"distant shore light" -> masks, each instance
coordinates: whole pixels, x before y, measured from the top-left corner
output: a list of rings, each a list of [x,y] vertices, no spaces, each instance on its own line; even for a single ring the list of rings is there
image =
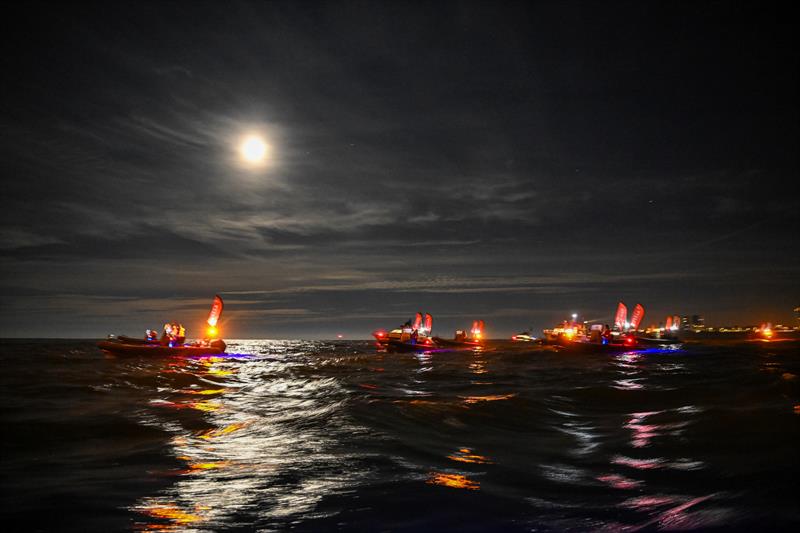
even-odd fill
[[[240,154],[245,161],[252,164],[258,164],[263,162],[266,158],[269,147],[261,137],[257,135],[246,136],[240,146]]]

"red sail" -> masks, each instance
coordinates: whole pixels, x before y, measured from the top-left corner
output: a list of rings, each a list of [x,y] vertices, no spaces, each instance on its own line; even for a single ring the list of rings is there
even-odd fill
[[[414,330],[419,330],[422,324],[422,314],[421,312],[417,312],[412,326]]]
[[[665,329],[668,330],[672,329],[673,319],[673,317],[672,316],[668,316],[666,319],[665,325]]]
[[[614,321],[614,325],[619,329],[623,329],[627,318],[627,307],[620,301],[617,309]]]
[[[223,308],[223,301],[219,295],[215,295],[213,302],[207,322],[211,327],[215,327],[217,324],[222,312]]]
[[[644,307],[640,304],[636,304],[632,315],[630,327],[634,330],[638,329],[638,328],[642,321],[644,317],[645,312]]]
[[[472,325],[471,332],[471,333],[473,336],[479,331],[478,327],[478,321],[476,320],[474,320]]]
[[[478,324],[479,333],[483,334],[485,327],[484,321],[482,320],[480,320]]]
[[[424,327],[426,331],[426,332],[430,332],[432,329],[432,320],[433,320],[431,315],[426,313],[425,316]]]

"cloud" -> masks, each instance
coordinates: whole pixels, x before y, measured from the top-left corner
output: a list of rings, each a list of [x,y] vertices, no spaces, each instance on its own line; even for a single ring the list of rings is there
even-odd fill
[[[171,308],[169,300],[189,301],[217,291],[236,296],[231,308],[269,314],[269,309],[286,310],[280,320],[332,322],[356,306],[359,316],[383,316],[427,300],[443,314],[482,310],[572,307],[576,301],[600,308],[626,290],[658,300],[689,300],[710,286],[723,301],[722,282],[742,272],[765,286],[797,269],[797,251],[790,247],[798,222],[796,142],[796,83],[780,65],[791,48],[765,38],[769,23],[746,35],[744,44],[730,42],[727,33],[688,18],[684,38],[693,54],[666,53],[661,44],[672,37],[656,28],[631,23],[622,41],[609,40],[592,23],[571,27],[572,8],[521,4],[497,9],[479,5],[432,9],[405,5],[196,5],[190,24],[181,6],[165,6],[155,20],[149,9],[128,4],[113,19],[92,8],[69,6],[30,15],[47,39],[12,38],[29,44],[9,54],[9,97],[0,126],[4,208],[0,216],[0,270],[9,310],[35,301],[44,317],[53,297],[53,323],[70,321],[63,293],[143,299],[143,307],[117,302],[113,317]],[[238,161],[236,142],[249,131],[260,131],[272,146],[272,160],[257,171]],[[91,304],[86,313],[107,329],[102,305]],[[602,58],[593,53],[598,38],[609,44]],[[627,9],[621,21],[646,15]],[[729,52],[744,46],[750,51],[746,58]]]

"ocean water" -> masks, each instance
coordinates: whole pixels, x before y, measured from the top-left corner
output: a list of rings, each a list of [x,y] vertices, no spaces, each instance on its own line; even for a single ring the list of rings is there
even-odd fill
[[[2,520],[16,531],[579,531],[733,530],[788,531],[800,527],[798,488],[800,456],[800,344],[793,342],[687,345],[680,349],[579,355],[538,350],[529,345],[493,344],[481,353],[381,354],[370,342],[230,341],[228,355],[203,357],[111,357],[100,352],[91,341],[0,341],[2,369]]]

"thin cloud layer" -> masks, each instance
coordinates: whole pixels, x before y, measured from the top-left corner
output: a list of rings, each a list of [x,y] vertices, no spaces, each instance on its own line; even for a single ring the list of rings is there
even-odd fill
[[[797,173],[797,43],[783,19],[746,6],[717,13],[714,6],[669,9],[659,5],[518,5],[496,8],[477,3],[342,5],[243,2],[230,5],[117,5],[114,16],[96,5],[49,7],[44,14],[21,12],[5,71],[14,73],[0,128],[5,204],[0,235],[3,336],[92,336],[150,326],[160,314],[199,313],[216,292],[239,299],[228,303],[230,331],[245,336],[364,336],[391,316],[399,321],[423,305],[438,317],[492,316],[502,335],[535,323],[540,328],[576,309],[594,315],[610,314],[617,298],[640,298],[656,317],[659,313],[705,314],[712,321],[786,320],[796,304],[798,202]],[[266,138],[271,155],[264,167],[250,168],[239,159],[237,146],[244,135],[256,131]],[[731,286],[747,298],[733,299]]]

